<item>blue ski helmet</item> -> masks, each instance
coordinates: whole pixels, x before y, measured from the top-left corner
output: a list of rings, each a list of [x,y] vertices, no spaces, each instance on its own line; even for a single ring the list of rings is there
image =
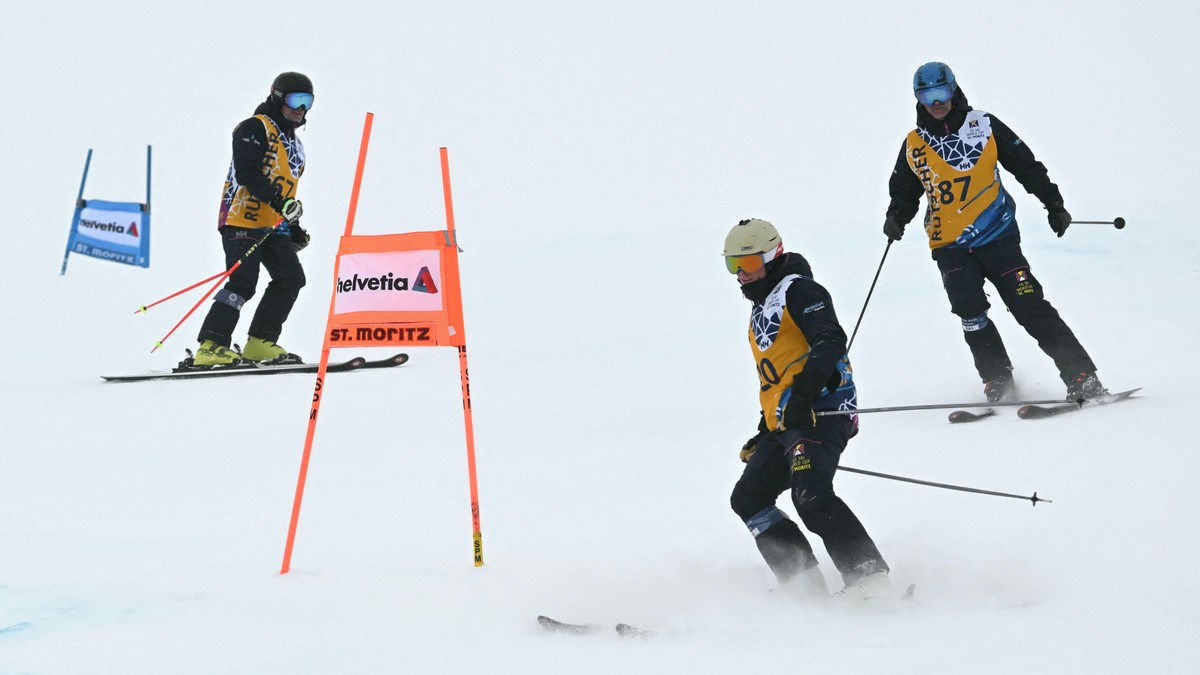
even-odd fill
[[[941,62],[929,62],[919,67],[914,74],[913,81],[914,94],[922,105],[929,105],[938,101],[949,101],[957,89],[955,76],[949,66]]]

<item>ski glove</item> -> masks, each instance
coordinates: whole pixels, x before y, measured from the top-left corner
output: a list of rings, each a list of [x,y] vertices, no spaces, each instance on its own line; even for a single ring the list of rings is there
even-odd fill
[[[760,431],[743,445],[739,455],[739,457],[743,463],[747,463],[757,450],[757,446],[767,432],[763,431]]]
[[[883,231],[890,241],[899,241],[902,237],[904,233],[905,225],[896,220],[894,216],[890,214],[886,217],[883,227]]]
[[[805,432],[810,431],[816,426],[817,416],[812,407],[814,401],[804,396],[793,393],[782,412],[781,419],[784,430],[801,431]]]
[[[299,223],[290,223],[289,237],[293,248],[297,253],[304,249],[309,243],[311,238],[307,231],[300,227]]]
[[[1048,214],[1048,221],[1052,229],[1059,238],[1063,237],[1072,220],[1070,213],[1064,208],[1062,203],[1060,202],[1047,206]]]
[[[739,454],[739,457],[743,463],[747,463],[756,451],[758,443],[769,434],[769,430],[764,419],[760,414],[757,433],[744,444]]]
[[[298,200],[290,198],[284,199],[277,195],[271,202],[270,206],[281,214],[283,220],[290,224],[297,222],[303,214],[302,202]]]
[[[794,379],[790,387],[790,396],[781,414],[781,421],[786,430],[809,431],[816,426],[817,416],[813,409],[813,404],[821,395],[825,387],[823,378],[814,371],[810,370],[803,370]]]

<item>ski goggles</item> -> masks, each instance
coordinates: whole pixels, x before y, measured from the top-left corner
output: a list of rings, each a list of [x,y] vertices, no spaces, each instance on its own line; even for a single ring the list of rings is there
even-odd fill
[[[730,273],[735,274],[740,270],[752,274],[757,272],[763,268],[766,264],[777,257],[782,252],[782,243],[768,252],[736,256],[725,256],[725,260],[727,269]]]
[[[915,92],[916,97],[921,104],[925,106],[929,106],[936,102],[949,102],[953,96],[955,90],[954,87],[945,85],[927,89],[919,90]]]
[[[311,93],[299,92],[285,93],[283,100],[285,105],[290,108],[296,110],[303,108],[306,110],[311,110],[314,102],[314,95]]]

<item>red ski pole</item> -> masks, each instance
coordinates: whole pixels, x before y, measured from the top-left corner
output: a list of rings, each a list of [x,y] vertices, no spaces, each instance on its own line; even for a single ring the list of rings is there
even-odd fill
[[[164,342],[187,320],[202,303],[215,293],[225,280],[229,276],[242,264],[242,260],[238,260],[230,269],[220,274],[214,284],[171,329],[163,338],[156,342],[150,353],[153,353],[159,348],[163,346]]]
[[[209,280],[216,279],[215,283],[204,296],[200,298],[163,338],[156,342],[154,348],[152,348],[151,353],[162,347],[165,342],[183,322],[187,320],[202,303],[215,293],[224,281],[246,260],[250,257],[260,244],[262,244],[271,233],[283,221],[281,220],[267,230],[262,237],[251,246],[242,257],[227,270],[215,276],[196,283],[157,302],[168,299],[202,284]]]
[[[149,308],[189,291],[207,282],[223,276],[227,276],[227,272],[219,272],[219,273],[180,290],[156,301],[142,306],[134,312],[136,314],[146,312]]]

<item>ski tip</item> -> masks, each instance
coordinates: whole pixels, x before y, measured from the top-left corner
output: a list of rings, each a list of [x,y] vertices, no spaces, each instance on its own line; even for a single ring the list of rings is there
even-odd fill
[[[1034,419],[1043,416],[1041,413],[1044,409],[1034,405],[1026,405],[1018,408],[1017,411],[1017,416],[1021,419]]]
[[[988,408],[977,413],[965,410],[956,410],[949,413],[948,417],[949,423],[965,423],[977,421],[996,414],[995,408]]]
[[[626,638],[641,639],[645,639],[652,636],[652,632],[624,623],[618,623],[615,627],[616,633],[622,637]]]
[[[586,635],[595,633],[599,630],[600,626],[593,624],[573,624],[560,621],[540,614],[537,618],[538,623],[546,632],[551,633],[578,635]]]

